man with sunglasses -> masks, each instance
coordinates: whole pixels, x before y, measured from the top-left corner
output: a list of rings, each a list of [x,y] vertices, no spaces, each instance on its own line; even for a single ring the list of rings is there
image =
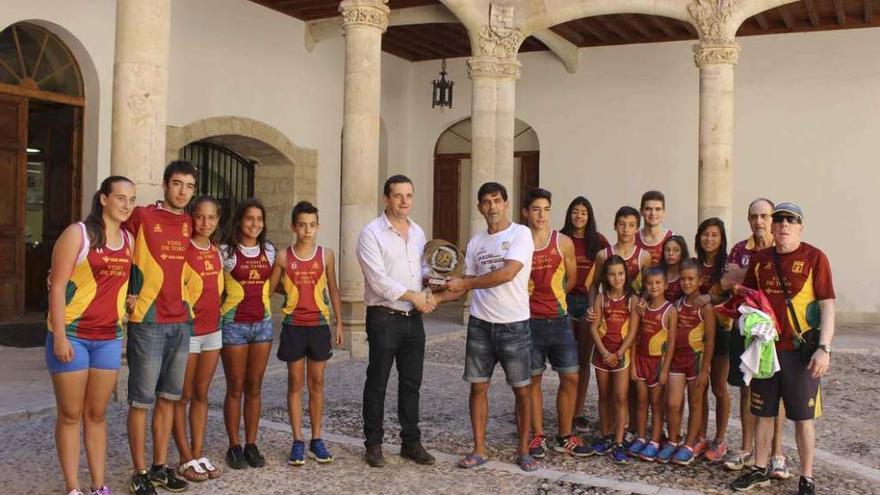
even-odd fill
[[[771,230],[775,246],[753,254],[749,264],[743,286],[761,291],[768,299],[779,324],[776,348],[781,370],[769,378],[751,380],[751,412],[757,417],[755,462],[751,470],[732,483],[733,490],[743,491],[770,483],[768,463],[774,427],[774,419],[779,412],[779,401],[783,400],[786,418],[794,421],[801,468],[798,495],[812,495],[816,491],[812,473],[815,454],[815,436],[814,419],[821,415],[820,379],[828,370],[830,363],[831,343],[835,328],[834,293],[830,265],[824,253],[811,245],[801,241],[804,217],[800,207],[792,203],[782,203],[773,208]],[[814,336],[818,342],[814,352],[804,352],[811,349]]]

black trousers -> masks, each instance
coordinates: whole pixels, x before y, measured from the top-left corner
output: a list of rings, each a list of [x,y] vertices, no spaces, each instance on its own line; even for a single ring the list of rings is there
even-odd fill
[[[383,442],[384,406],[387,385],[393,363],[396,361],[399,378],[398,389],[398,415],[401,427],[400,435],[403,443],[408,444],[420,441],[421,433],[418,427],[420,390],[422,379],[425,348],[425,334],[421,314],[413,311],[412,315],[394,314],[383,308],[367,307],[366,330],[369,347],[369,358],[363,395],[363,411],[365,446],[378,445]]]

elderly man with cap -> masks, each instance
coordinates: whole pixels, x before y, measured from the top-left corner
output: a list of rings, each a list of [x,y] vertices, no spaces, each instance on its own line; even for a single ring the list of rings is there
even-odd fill
[[[823,252],[811,245],[801,241],[804,218],[801,208],[793,203],[780,203],[773,209],[771,230],[774,241],[774,247],[754,253],[750,261],[743,286],[761,291],[768,298],[779,324],[776,348],[781,370],[769,378],[751,380],[751,412],[757,417],[755,462],[751,470],[731,483],[734,490],[743,491],[770,483],[768,464],[774,427],[774,418],[778,415],[780,399],[784,404],[786,417],[794,422],[801,468],[798,495],[811,495],[816,492],[812,473],[815,454],[815,436],[814,419],[821,415],[820,379],[829,369],[832,337],[835,329],[835,298],[829,261]]]

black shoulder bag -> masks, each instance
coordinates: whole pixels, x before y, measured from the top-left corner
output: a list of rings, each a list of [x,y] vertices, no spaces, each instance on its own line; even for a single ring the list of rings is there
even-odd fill
[[[797,341],[801,361],[808,364],[818,348],[820,333],[817,329],[809,329],[805,332],[802,332],[796,312],[792,303],[788,287],[788,281],[783,277],[780,260],[778,254],[774,248],[771,248],[777,277],[779,281],[794,328],[794,334]]]

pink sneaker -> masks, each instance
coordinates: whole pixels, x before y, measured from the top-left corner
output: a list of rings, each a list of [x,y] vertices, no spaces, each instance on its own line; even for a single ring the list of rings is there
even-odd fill
[[[720,462],[727,452],[728,448],[726,442],[722,441],[719,442],[713,441],[704,455],[706,459],[710,462]]]
[[[693,449],[694,451],[694,459],[698,458],[704,454],[707,450],[709,446],[708,441],[704,437],[700,437],[697,442]]]
[[[90,495],[112,495],[112,490],[111,492],[110,488],[105,485],[98,489],[94,490],[90,492]]]

